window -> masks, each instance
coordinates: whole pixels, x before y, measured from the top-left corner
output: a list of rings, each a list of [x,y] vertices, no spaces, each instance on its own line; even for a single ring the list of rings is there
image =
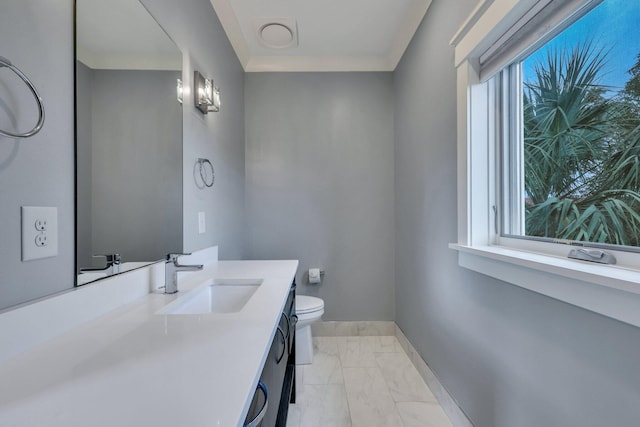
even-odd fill
[[[504,126],[502,152],[502,178],[503,236],[535,238],[548,241],[581,242],[586,246],[600,246],[640,252],[640,38],[633,36],[640,25],[640,3],[621,0],[605,0],[566,28],[552,39],[503,70],[496,86],[501,91],[502,109],[501,122]]]
[[[640,2],[619,0],[482,0],[454,37],[458,103],[458,241],[449,246],[457,251],[460,266],[636,326],[640,326],[640,160],[640,41],[635,35],[640,25]],[[619,261],[616,267],[567,259],[571,247],[563,243],[586,245],[606,245]]]

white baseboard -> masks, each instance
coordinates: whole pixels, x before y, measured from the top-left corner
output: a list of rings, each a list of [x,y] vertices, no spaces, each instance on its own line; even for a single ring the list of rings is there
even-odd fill
[[[440,405],[450,420],[454,427],[473,427],[473,425],[458,405],[454,398],[448,392],[409,341],[400,328],[396,324],[395,335],[404,350],[422,377],[437,399]]]
[[[394,336],[396,327],[395,322],[391,321],[323,321],[311,324],[313,336]]]

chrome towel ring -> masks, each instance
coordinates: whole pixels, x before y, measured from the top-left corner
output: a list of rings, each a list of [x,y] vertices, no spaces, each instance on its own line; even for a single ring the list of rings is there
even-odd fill
[[[215,180],[215,172],[214,168],[212,164],[208,159],[204,158],[198,158],[199,169],[199,173],[204,185],[207,187],[213,187]],[[207,169],[211,168],[211,177],[209,182],[208,176]],[[209,168],[204,167],[205,163],[209,165]]]
[[[0,135],[13,138],[25,138],[33,136],[40,131],[44,124],[45,114],[42,99],[33,84],[26,75],[19,70],[16,66],[12,64],[10,60],[0,56],[0,68],[4,67],[8,68],[21,78],[31,91],[36,100],[39,112],[39,117],[36,126],[30,131],[23,133],[12,133],[4,130],[0,130]]]

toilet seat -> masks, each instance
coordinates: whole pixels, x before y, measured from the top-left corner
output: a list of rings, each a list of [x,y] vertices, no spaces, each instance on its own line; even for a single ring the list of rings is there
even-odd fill
[[[296,296],[296,307],[295,307],[297,315],[311,313],[319,311],[324,309],[324,301],[321,299],[316,297],[301,295]]]

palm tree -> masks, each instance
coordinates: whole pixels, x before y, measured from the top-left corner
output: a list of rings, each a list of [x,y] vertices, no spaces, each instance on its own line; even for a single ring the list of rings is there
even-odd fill
[[[625,245],[640,246],[640,128],[629,129],[629,104],[621,101],[619,96],[607,97],[608,88],[599,84],[606,58],[606,52],[595,49],[592,43],[583,43],[570,50],[551,50],[544,61],[535,66],[535,77],[530,81],[525,82],[523,98],[525,169],[525,189],[527,196],[525,207],[526,235]]]

